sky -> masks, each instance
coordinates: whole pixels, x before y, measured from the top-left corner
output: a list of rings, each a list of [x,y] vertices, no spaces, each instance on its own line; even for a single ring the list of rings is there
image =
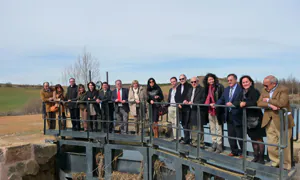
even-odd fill
[[[267,0],[237,1],[233,0],[223,1],[208,1],[192,0],[188,1],[176,0],[153,0],[149,1],[133,0],[116,0],[112,1],[98,0],[83,1],[77,0],[51,1],[35,0],[17,1],[0,0],[0,60],[1,64],[0,77],[0,83],[11,82],[21,84],[40,84],[46,80],[55,83],[63,83],[61,74],[64,69],[75,62],[78,56],[82,53],[84,48],[89,52],[100,62],[101,80],[105,81],[105,71],[109,72],[110,83],[117,79],[127,83],[135,79],[144,84],[151,76],[161,83],[169,82],[170,77],[179,75],[183,73],[189,78],[193,76],[204,75],[210,71],[220,77],[224,77],[230,73],[235,73],[239,76],[247,74],[258,80],[262,80],[265,76],[272,74],[280,78],[285,78],[291,75],[300,77],[300,1],[296,0],[285,1]]]

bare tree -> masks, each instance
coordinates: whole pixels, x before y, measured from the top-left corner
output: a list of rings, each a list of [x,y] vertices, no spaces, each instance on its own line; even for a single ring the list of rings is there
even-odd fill
[[[86,85],[90,80],[89,78],[89,70],[91,70],[92,80],[91,78],[92,81],[96,81],[100,80],[100,64],[98,60],[94,57],[93,57],[91,53],[86,51],[85,47],[81,56],[80,54],[77,59],[74,63],[65,68],[62,74],[62,79],[63,83],[68,82],[69,78],[73,77],[74,78],[75,78],[78,83],[82,83]]]

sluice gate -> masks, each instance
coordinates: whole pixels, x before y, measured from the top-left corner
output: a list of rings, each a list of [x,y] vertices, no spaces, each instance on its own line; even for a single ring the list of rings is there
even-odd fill
[[[70,128],[61,129],[61,125],[63,121],[70,121],[70,119],[62,119],[60,115],[57,119],[51,119],[59,122],[59,126],[58,130],[46,129],[46,119],[44,119],[44,134],[57,136],[57,140],[51,143],[57,143],[58,148],[57,157],[57,161],[58,179],[62,180],[71,179],[120,179],[126,177],[129,179],[156,179],[160,180],[169,179],[175,179],[179,180],[186,179],[227,179],[231,180],[238,179],[261,179],[265,180],[282,179],[287,180],[292,178],[297,171],[294,167],[290,170],[284,170],[282,163],[279,168],[273,167],[267,161],[265,165],[252,162],[252,152],[249,147],[243,152],[244,157],[229,157],[229,145],[224,142],[224,151],[220,154],[207,151],[211,144],[211,142],[205,138],[205,148],[200,148],[199,141],[197,147],[179,143],[172,138],[167,134],[160,134],[160,138],[154,138],[152,130],[151,113],[147,119],[145,112],[141,112],[139,122],[142,128],[140,134],[120,134],[117,132],[104,131],[106,126],[101,124],[118,123],[115,121],[110,121],[98,119],[99,125],[99,132],[79,131],[75,131]],[[279,147],[279,157],[283,157],[283,150],[287,142],[284,135],[286,132],[284,128],[282,130],[282,139],[279,145],[272,145]],[[293,114],[296,121],[296,131],[298,131],[299,112],[299,108],[294,107]],[[197,130],[199,140],[201,134],[209,137],[211,134],[206,126],[204,132]],[[281,110],[281,123],[284,124],[286,118],[284,110]],[[246,148],[249,140],[244,136],[243,142]],[[171,126],[159,124],[159,128],[169,128]],[[231,138],[226,136],[226,129],[225,127],[223,138]],[[178,126],[170,128],[175,128],[179,131],[183,129]],[[135,124],[129,120],[128,124]],[[267,153],[264,159],[268,159]]]

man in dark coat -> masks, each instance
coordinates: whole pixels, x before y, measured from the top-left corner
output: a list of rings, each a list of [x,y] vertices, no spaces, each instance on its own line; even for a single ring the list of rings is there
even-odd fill
[[[184,103],[190,105],[190,112],[189,123],[192,130],[196,131],[200,130],[200,132],[204,132],[204,131],[203,125],[207,123],[203,122],[204,117],[207,112],[205,108],[201,107],[199,108],[199,112],[197,106],[192,104],[203,104],[205,100],[204,92],[204,88],[199,85],[199,79],[196,77],[191,78],[191,79],[192,88],[190,88],[187,94],[186,101],[185,99]],[[192,138],[191,143],[192,146],[197,146],[197,132],[192,132],[191,135]],[[204,149],[204,134],[200,134],[200,147]]]
[[[72,130],[75,131],[79,131],[80,129],[80,116],[79,109],[75,101],[77,100],[78,92],[78,87],[75,83],[75,79],[74,78],[70,78],[69,81],[70,85],[67,89],[67,92],[65,96],[65,100],[69,102],[67,105],[67,106],[69,109],[71,117],[72,125]],[[70,102],[73,101],[75,102]]]
[[[217,102],[216,104],[229,106],[228,108],[225,109],[225,119],[227,122],[228,137],[240,138],[243,139],[243,131],[242,116],[243,114],[241,108],[231,108],[230,106],[234,106],[232,104],[238,96],[242,90],[242,88],[238,85],[237,80],[237,76],[234,74],[229,74],[227,77],[228,82],[229,86],[224,89],[224,92],[221,97]],[[240,149],[239,149],[237,144],[237,140],[233,139],[229,139],[230,149],[231,147],[231,152],[228,156],[237,156],[241,155],[243,148],[243,141],[238,141],[238,143],[240,147]]]
[[[116,80],[115,83],[116,88],[112,93],[112,101],[115,102],[115,109],[117,121],[122,122],[120,126],[120,130],[122,134],[127,134],[128,130],[128,114],[129,110],[128,97],[128,89],[122,88],[122,81],[120,80]]]
[[[191,83],[190,85],[187,81],[186,75],[183,74],[179,76],[180,83],[177,87],[175,97],[175,102],[178,103],[183,103],[183,102],[185,99],[189,90],[190,89],[192,88]],[[188,105],[179,105],[179,118],[181,121],[182,125],[184,129],[189,129],[189,120],[190,106]],[[184,131],[184,137],[182,141],[181,139],[181,143],[185,144],[189,144],[190,138],[190,132],[188,131]]]
[[[99,95],[96,101],[97,103],[101,103],[101,116],[103,121],[111,121],[110,123],[106,122],[102,123],[102,130],[103,128],[106,133],[107,129],[111,134],[113,127],[113,105],[111,101],[111,97],[112,93],[108,88],[108,84],[107,82],[103,82],[102,84],[102,88],[99,93]]]

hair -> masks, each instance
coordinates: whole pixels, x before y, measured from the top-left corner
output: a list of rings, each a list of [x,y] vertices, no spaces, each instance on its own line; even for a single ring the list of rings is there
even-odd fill
[[[180,78],[180,76],[184,76],[186,80],[187,78],[188,77],[184,74],[182,74],[178,77]]]
[[[46,84],[48,84],[49,87],[49,82],[45,82],[44,81],[43,86]]]
[[[83,92],[85,93],[86,92],[85,88],[83,84],[79,84],[78,87],[78,96],[80,93],[79,89],[82,88],[85,90]]]
[[[88,91],[90,91],[89,85],[92,84],[92,85],[94,88],[93,92],[94,91],[96,91],[96,87],[95,83],[91,81],[91,82],[90,81],[87,85]]]
[[[61,89],[61,93],[64,94],[64,90],[62,86],[60,84],[56,84],[54,88],[56,93],[58,93],[57,89],[60,88]]]
[[[176,77],[171,77],[170,80],[175,79],[177,81],[178,81]]]
[[[104,84],[108,85],[108,83],[107,82],[103,82],[102,85],[103,87]]]
[[[69,81],[72,80],[76,81],[74,80],[76,79],[72,77],[72,78],[69,79]]]
[[[228,75],[227,78],[230,78],[228,77],[232,76],[237,80],[238,79],[236,74],[232,73]]]
[[[115,81],[115,85],[118,81],[122,84],[122,81],[119,79]]]
[[[156,83],[155,79],[151,77],[151,78],[148,79],[147,86],[147,91],[151,91],[153,89],[157,89],[159,87]],[[152,88],[150,85],[150,81],[153,81],[154,82],[154,86]]]
[[[265,79],[268,79],[271,83],[276,84],[280,83],[279,82],[278,79],[274,76],[272,75],[267,76]]]
[[[245,75],[241,77],[239,81],[239,83],[243,90],[244,88],[242,84],[242,80],[245,78],[249,79],[249,81],[253,84],[250,86],[254,87],[254,81],[249,75]]]
[[[205,88],[208,87],[208,78],[211,77],[214,79],[214,85],[220,84],[219,83],[218,77],[214,74],[212,73],[208,73],[204,78],[203,80],[203,84]]]
[[[131,86],[132,88],[134,84],[137,84],[139,88],[140,85],[138,81],[139,80],[133,80]]]

